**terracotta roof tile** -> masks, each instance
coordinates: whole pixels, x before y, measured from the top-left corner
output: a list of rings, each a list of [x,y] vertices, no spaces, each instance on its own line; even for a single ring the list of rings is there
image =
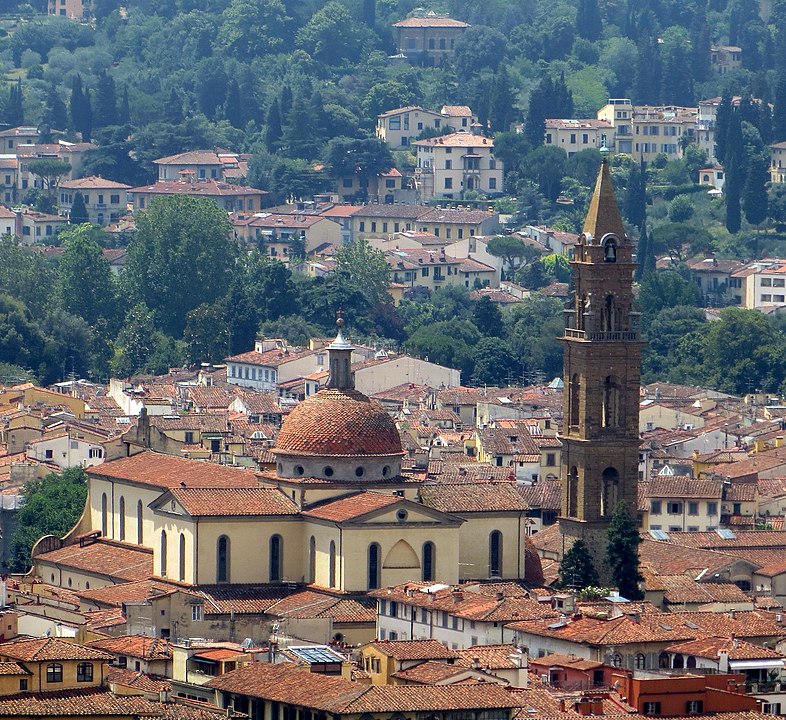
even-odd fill
[[[51,637],[10,641],[6,643],[0,644],[0,657],[10,658],[14,660],[33,662],[79,660],[97,660],[102,661],[111,659],[110,653],[87,646]]]
[[[150,451],[146,451],[127,458],[106,462],[89,470],[90,475],[165,488],[180,487],[183,482],[189,487],[257,487],[258,483],[254,473],[246,470],[199,461],[191,460]]]
[[[364,595],[355,597],[338,596],[311,590],[306,590],[292,594],[271,605],[267,610],[267,614],[278,617],[293,618],[331,618],[334,623],[366,623],[373,624],[376,620],[376,602]]]
[[[687,476],[663,476],[659,475],[650,479],[647,492],[647,497],[652,498],[705,498],[720,499],[723,493],[723,483],[719,480],[709,480],[693,479]]]
[[[482,668],[491,670],[500,669],[514,669],[520,667],[511,658],[517,656],[521,657],[519,650],[514,645],[477,645],[472,647],[457,650],[458,657],[454,663],[463,667],[473,667],[477,659]]]
[[[146,579],[86,590],[81,590],[75,593],[84,602],[108,607],[113,606],[118,607],[124,603],[133,602],[142,602],[150,598],[172,592],[184,585],[177,583],[169,582],[161,578],[146,578]]]
[[[387,641],[377,640],[370,643],[370,646],[388,656],[400,661],[423,660],[440,660],[455,659],[459,657],[457,651],[451,650],[441,643],[435,640],[395,640]]]
[[[433,16],[425,17],[410,17],[393,24],[394,27],[423,28],[443,27],[454,28],[466,28],[471,26],[468,23],[447,17]]]
[[[59,549],[39,554],[35,558],[35,562],[48,562],[120,580],[130,581],[146,579],[153,574],[153,550],[129,543],[122,543],[101,538],[94,543],[82,546],[78,544],[67,545]]]
[[[220,516],[251,516],[296,515],[299,511],[298,506],[278,488],[173,488],[169,492],[191,517]]]
[[[404,680],[408,683],[430,685],[446,680],[454,676],[467,672],[468,668],[433,660],[428,660],[412,667],[393,673],[392,676],[400,680]]]
[[[344,713],[442,712],[483,709],[497,709],[518,707],[520,703],[515,695],[497,683],[464,684],[429,686],[372,686],[344,708]]]
[[[324,389],[295,407],[287,417],[278,436],[275,451],[279,454],[302,456],[386,456],[402,454],[400,438],[394,422],[385,409],[377,402],[354,390]]]
[[[168,642],[159,638],[142,635],[128,635],[126,636],[114,637],[88,642],[87,647],[102,650],[113,655],[123,655],[152,661],[159,660],[170,660],[172,656],[171,648]]]
[[[398,496],[370,491],[366,491],[343,497],[336,500],[331,500],[303,511],[302,516],[337,522],[341,522],[350,520],[380,509],[403,502],[403,498]]]
[[[512,483],[445,484],[424,485],[420,490],[420,496],[423,503],[440,511],[450,513],[485,512],[516,512],[528,510],[528,505]]]
[[[15,676],[22,675],[32,675],[32,672],[19,663],[11,661],[0,662],[0,675],[6,676],[9,675]],[[1,644],[0,648],[2,648]]]
[[[107,682],[111,685],[118,685],[145,693],[157,693],[171,691],[171,682],[167,679],[127,669],[114,667],[109,669],[107,676]]]
[[[0,704],[0,716],[23,717],[61,717],[84,716],[110,718],[116,716],[122,718],[135,717],[159,717],[163,714],[162,705],[153,703],[141,697],[121,697],[101,690],[86,689],[39,693],[27,693],[9,696],[5,696]]]
[[[217,584],[219,585],[202,585],[194,588],[194,592],[204,600],[204,611],[206,615],[215,614],[228,614],[232,612],[239,614],[265,614],[268,609],[292,593],[287,587],[274,585]]]
[[[784,655],[773,649],[759,646],[744,640],[711,636],[675,644],[664,649],[668,652],[679,653],[701,657],[717,659],[721,651],[727,651],[730,660],[775,658],[786,659]]]

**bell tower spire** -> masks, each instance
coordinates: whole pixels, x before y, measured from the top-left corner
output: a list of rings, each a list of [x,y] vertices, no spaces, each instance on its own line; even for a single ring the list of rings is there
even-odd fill
[[[354,378],[351,368],[351,358],[354,347],[343,337],[344,318],[339,309],[336,322],[338,328],[337,335],[327,349],[329,358],[329,375],[326,387],[331,389],[348,390],[354,390]]]
[[[564,418],[561,439],[563,444],[561,473],[562,491],[560,526],[566,549],[576,540],[583,539],[592,553],[600,578],[608,579],[604,566],[608,527],[614,507],[622,500],[635,516],[638,478],[640,368],[642,344],[639,333],[639,315],[634,301],[632,244],[626,234],[615,195],[608,163],[604,156],[579,242],[571,263],[574,291],[565,309],[564,352]]]

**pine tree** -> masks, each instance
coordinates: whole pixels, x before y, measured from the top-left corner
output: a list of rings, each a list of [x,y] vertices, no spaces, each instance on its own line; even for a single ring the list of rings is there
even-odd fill
[[[90,222],[89,216],[87,211],[82,193],[77,191],[74,196],[72,206],[69,215],[69,222],[72,224],[81,224]]]
[[[660,103],[661,79],[661,67],[660,50],[657,37],[646,36],[641,37],[637,46],[637,60],[634,81],[634,95],[639,103],[656,104]]]
[[[576,22],[576,33],[581,37],[593,42],[600,38],[602,31],[602,23],[598,0],[579,0],[578,10]]]
[[[567,589],[580,590],[592,586],[597,587],[600,583],[591,554],[583,540],[577,540],[563,556],[560,564],[559,575],[559,587]]]
[[[11,86],[9,93],[9,98],[6,110],[6,122],[11,127],[18,127],[24,124],[23,97],[21,80],[18,80],[16,84]]]
[[[709,25],[705,14],[701,13],[696,13],[691,29],[692,65],[695,80],[699,82],[704,82],[709,78],[711,70],[711,37]]]
[[[751,224],[757,226],[766,220],[768,209],[768,200],[767,183],[769,179],[769,157],[762,153],[755,153],[752,157],[748,157],[746,177],[743,192],[742,202],[746,220]]]
[[[638,584],[642,579],[639,570],[638,546],[642,541],[639,531],[626,503],[622,500],[614,509],[608,531],[608,539],[606,557],[606,563],[610,571],[612,580],[622,596],[630,600],[642,599],[643,595]]]
[[[279,109],[282,122],[289,116],[292,107],[293,99],[293,95],[291,87],[289,85],[285,85],[281,91],[279,101]]]
[[[124,85],[123,94],[118,112],[118,124],[125,125],[130,122],[130,106],[127,86]]]
[[[173,124],[178,124],[182,123],[184,119],[183,110],[183,102],[181,98],[174,87],[172,87],[168,97],[163,106],[163,114],[166,119]]]
[[[73,78],[71,96],[69,102],[70,128],[76,132],[80,131],[84,101],[83,89],[81,76],[78,74]]]
[[[715,156],[717,160],[723,163],[726,157],[726,139],[728,134],[730,121],[733,113],[732,96],[728,93],[723,96],[716,112],[715,135]]]
[[[512,93],[508,72],[504,66],[500,66],[491,83],[488,118],[490,125],[490,129],[494,132],[504,132],[508,131],[513,120]]]
[[[643,161],[638,165],[634,165],[631,171],[626,198],[625,208],[628,221],[634,225],[641,229],[646,219],[646,168]]]
[[[735,154],[731,154],[728,161],[724,164],[725,174],[725,182],[724,186],[726,205],[726,227],[729,232],[733,234],[739,232],[741,225],[741,212],[740,208],[741,188],[743,183],[742,172],[739,161]]]

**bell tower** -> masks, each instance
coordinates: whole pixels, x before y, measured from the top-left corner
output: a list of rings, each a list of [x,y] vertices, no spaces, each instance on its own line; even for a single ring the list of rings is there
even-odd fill
[[[563,444],[561,473],[562,489],[560,527],[565,551],[578,539],[583,539],[592,554],[601,580],[609,579],[604,567],[608,527],[614,508],[619,501],[625,501],[634,517],[637,505],[641,343],[639,328],[639,317],[633,297],[633,247],[625,232],[607,161],[604,156],[582,233],[572,261],[573,295],[565,308],[564,353],[564,413],[561,440]]]

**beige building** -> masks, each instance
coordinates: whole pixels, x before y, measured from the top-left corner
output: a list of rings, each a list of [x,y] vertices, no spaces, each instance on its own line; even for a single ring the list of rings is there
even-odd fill
[[[59,213],[69,216],[76,193],[81,193],[83,197],[88,216],[91,222],[101,226],[118,221],[119,217],[127,212],[128,208],[127,192],[131,186],[94,176],[61,182],[59,188]]]
[[[742,48],[735,46],[711,46],[710,62],[713,69],[720,74],[723,75],[729,72],[742,67]]]
[[[456,42],[470,25],[464,22],[419,9],[412,16],[392,25],[396,34],[399,53],[405,55],[410,62],[427,65],[441,65],[452,58]]]
[[[771,152],[770,175],[770,181],[773,183],[782,183],[786,182],[786,142],[779,142],[770,145]]]
[[[158,181],[174,181],[185,180],[193,182],[199,180],[236,180],[244,177],[247,171],[247,160],[236,153],[220,150],[193,150],[154,160],[158,173]]]
[[[66,17],[71,20],[80,21],[91,16],[91,0],[48,0],[48,15],[55,16]]]
[[[68,221],[66,217],[39,212],[25,208],[17,214],[16,225],[17,234],[21,242],[26,245],[51,243],[59,231],[68,226]]]
[[[646,487],[645,497],[647,505],[648,530],[671,532],[694,532],[715,530],[720,524],[721,502],[723,498],[723,482],[719,480],[703,479],[693,479],[686,476],[659,475],[650,480]]]
[[[376,136],[387,143],[393,149],[399,149],[407,147],[426,129],[433,129],[440,130],[443,126],[445,119],[441,114],[418,106],[408,106],[387,111],[377,116]]]
[[[770,312],[786,304],[786,261],[777,259],[764,259],[749,264],[733,273],[729,279],[730,291],[738,304],[749,309],[758,309],[766,312]]]
[[[96,144],[80,142],[76,143],[60,140],[56,143],[44,144],[24,144],[20,143],[16,144],[17,166],[16,180],[17,184],[17,191],[24,191],[30,188],[43,189],[42,180],[30,172],[30,162],[39,159],[58,159],[69,163],[70,169],[61,181],[71,180],[78,177],[86,153],[97,148]]]
[[[268,256],[286,264],[290,263],[290,256],[301,252],[310,253],[320,247],[328,244],[337,246],[341,244],[341,225],[331,219],[317,215],[296,215],[259,212],[255,213],[234,213],[230,218],[236,237],[250,244],[258,245]]]
[[[588,149],[598,149],[603,146],[604,138],[608,146],[613,140],[613,128],[611,122],[607,120],[585,119],[546,119],[545,124],[545,144],[563,149],[569,157],[580,151]]]
[[[415,172],[415,183],[421,201],[427,201],[434,197],[456,198],[462,199],[466,191],[478,191],[482,193],[495,193],[503,191],[503,163],[494,157],[493,151],[494,145],[493,140],[473,133],[458,132],[453,134],[417,141],[413,144],[417,147],[417,166]]]
[[[495,235],[500,229],[499,213],[489,210],[473,210],[462,207],[430,207],[422,205],[380,205],[372,204],[359,207],[352,214],[352,234],[354,239],[388,238],[395,233],[406,232],[415,232],[429,234],[447,243],[477,236]]]

